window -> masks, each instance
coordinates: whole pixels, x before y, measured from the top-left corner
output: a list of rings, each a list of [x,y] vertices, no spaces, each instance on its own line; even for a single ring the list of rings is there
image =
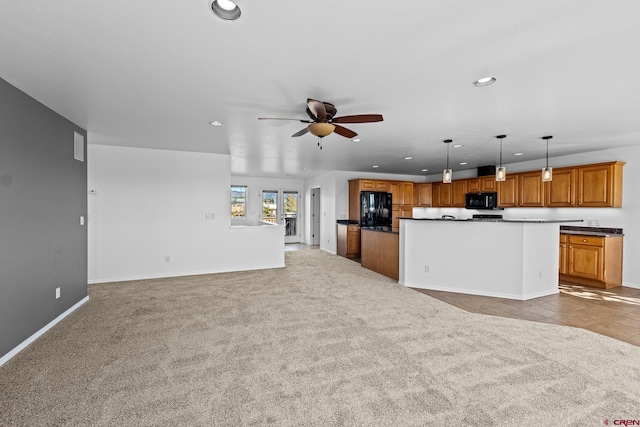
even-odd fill
[[[238,219],[242,218],[246,218],[246,196],[247,186],[231,186],[231,215],[232,219],[236,218]]]

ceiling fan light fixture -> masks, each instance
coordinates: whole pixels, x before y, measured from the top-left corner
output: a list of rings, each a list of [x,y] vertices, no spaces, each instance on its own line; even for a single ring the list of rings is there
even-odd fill
[[[211,9],[215,15],[225,20],[236,20],[241,16],[241,12],[239,8],[236,4],[229,0],[213,0],[211,4]]]
[[[496,82],[496,78],[493,76],[488,76],[476,80],[471,84],[476,87],[481,87],[488,86]]]
[[[319,122],[321,123],[313,123],[308,125],[309,132],[318,137],[322,138],[331,134],[335,130],[335,126],[332,124]]]

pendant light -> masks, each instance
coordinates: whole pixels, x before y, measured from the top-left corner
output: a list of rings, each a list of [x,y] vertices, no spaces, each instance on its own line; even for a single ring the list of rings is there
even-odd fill
[[[505,181],[506,177],[506,167],[502,166],[502,140],[507,136],[505,135],[500,135],[496,136],[500,141],[500,160],[499,167],[497,167],[496,172],[496,181]]]
[[[545,136],[541,138],[545,140],[546,140],[546,167],[542,168],[542,181],[544,182],[548,182],[552,181],[552,169],[549,165],[549,139],[553,138],[551,137],[553,136]]]
[[[447,153],[446,168],[443,172],[443,183],[451,183],[452,179],[452,171],[449,167],[449,144],[453,141],[449,139],[442,141],[446,144],[447,148]]]

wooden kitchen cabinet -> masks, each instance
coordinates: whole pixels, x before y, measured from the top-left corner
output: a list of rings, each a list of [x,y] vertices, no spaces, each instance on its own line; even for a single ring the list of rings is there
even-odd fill
[[[507,174],[505,181],[501,181],[497,182],[498,206],[502,208],[509,207],[518,207],[518,174]]]
[[[389,181],[389,189],[392,195],[392,231],[399,231],[399,218],[403,217],[406,218],[411,218],[413,214],[414,184],[413,182],[395,181]]]
[[[622,169],[625,162],[610,162],[608,163],[580,166],[577,167],[577,202],[578,207],[622,207]]]
[[[432,207],[452,207],[452,183],[447,183],[437,182],[432,184]]]
[[[414,196],[414,206],[419,207],[432,207],[432,183],[416,183],[413,190]]]
[[[491,176],[486,176],[474,178],[467,179],[468,187],[466,191],[470,193],[489,192],[493,192],[497,191],[497,183],[494,175],[489,175]]]
[[[399,235],[396,233],[368,230],[364,229],[362,232],[362,245],[361,262],[362,266],[396,280],[399,278]]]
[[[568,242],[569,234],[560,234],[559,253],[559,274],[567,274],[568,270]]]
[[[535,171],[520,173],[517,174],[518,191],[517,189],[517,207],[543,207],[545,200],[544,193],[545,187],[541,179],[541,172]]]
[[[355,259],[360,258],[360,229],[359,225],[345,225],[339,224],[337,227],[337,254],[348,258]]]
[[[468,184],[467,180],[456,180],[451,183],[451,206],[456,207],[465,207],[465,197],[468,188]]]
[[[576,183],[577,169],[573,167],[568,168],[553,168],[552,181],[546,182],[544,183],[545,187],[544,191],[545,203],[545,207],[572,207],[576,206],[576,196],[577,190]]]
[[[622,285],[622,262],[623,236],[598,236],[569,234],[567,246],[567,265],[565,273],[560,272],[560,280],[575,283],[602,288],[610,288]]]

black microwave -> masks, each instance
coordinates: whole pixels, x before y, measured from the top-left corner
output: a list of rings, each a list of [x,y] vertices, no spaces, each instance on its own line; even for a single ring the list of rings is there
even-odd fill
[[[470,209],[481,209],[492,210],[498,208],[498,203],[497,192],[482,192],[478,193],[467,193],[465,196],[465,208]]]

